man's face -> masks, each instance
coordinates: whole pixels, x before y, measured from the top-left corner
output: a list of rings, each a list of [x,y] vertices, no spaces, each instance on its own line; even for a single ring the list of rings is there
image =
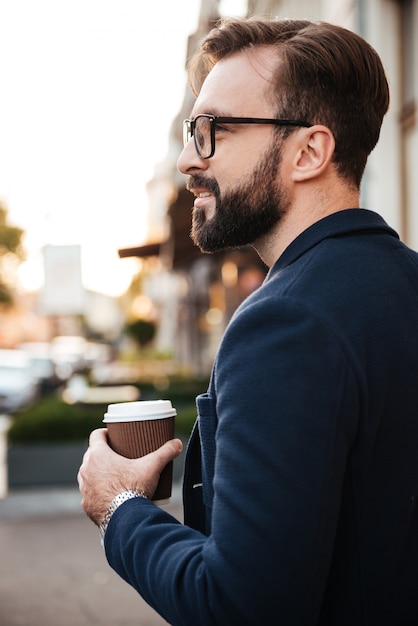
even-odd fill
[[[191,237],[194,243],[204,252],[213,252],[221,250],[255,243],[261,237],[268,233],[286,211],[287,205],[285,192],[277,183],[277,176],[281,158],[280,152],[271,146],[261,158],[259,163],[254,169],[251,175],[247,180],[222,194],[215,178],[206,178],[199,175],[191,175],[188,180],[187,187],[191,189],[199,188],[203,186],[210,190],[215,199],[216,209],[212,216],[208,220],[205,207],[194,206],[193,213]]]
[[[212,158],[206,160],[198,157],[192,140],[187,144],[178,161],[179,170],[189,176],[187,186],[196,196],[193,212],[192,239],[204,252],[212,252],[231,247],[254,244],[274,227],[288,209],[287,193],[280,176],[280,168],[282,157],[281,140],[272,126],[262,125],[220,124],[215,133],[215,152]],[[218,63],[207,77],[193,109],[193,116],[204,113],[221,116],[242,117],[276,117],[273,107],[266,95],[270,87],[271,62],[265,53],[238,53]]]

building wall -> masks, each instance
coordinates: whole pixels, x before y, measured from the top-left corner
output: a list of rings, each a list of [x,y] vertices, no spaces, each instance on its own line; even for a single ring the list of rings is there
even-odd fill
[[[406,7],[406,2],[391,0],[370,0],[361,3],[362,16],[361,23],[363,32],[360,32],[379,52],[386,70],[391,92],[391,104],[383,125],[380,142],[371,156],[366,179],[366,197],[368,206],[381,213],[398,231],[402,239],[418,250],[418,223],[416,215],[418,192],[415,173],[418,169],[418,130],[416,120],[417,86],[417,72],[412,86],[413,94],[411,105],[416,111],[409,116],[408,124],[405,123],[402,78],[407,65],[418,66],[418,49],[416,44],[412,52],[413,58],[403,59],[402,50],[404,43],[402,29],[402,12]],[[418,35],[418,0],[412,0],[414,19],[412,27],[415,41]]]

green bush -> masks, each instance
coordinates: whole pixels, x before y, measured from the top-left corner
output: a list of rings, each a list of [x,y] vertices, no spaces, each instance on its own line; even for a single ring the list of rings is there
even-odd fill
[[[88,406],[79,404],[71,405],[66,404],[57,397],[52,396],[44,398],[36,405],[16,414],[13,422],[8,432],[8,438],[11,443],[67,442],[86,441],[91,431],[102,426],[103,413],[106,407],[98,405]]]
[[[104,426],[102,419],[108,405],[65,404],[58,396],[51,395],[43,398],[34,406],[16,414],[13,422],[8,432],[8,439],[10,443],[70,442],[87,441],[91,431]],[[143,386],[139,383],[142,393],[141,398],[145,400],[150,399],[170,399],[177,411],[176,424],[176,435],[184,438],[189,436],[196,417],[195,396],[205,390],[205,384],[189,381],[172,380],[166,389],[160,391],[150,384]]]
[[[183,405],[184,406],[179,405],[176,407],[177,413],[175,424],[176,424],[175,430],[178,437],[188,437],[191,432],[197,416],[197,412],[195,404],[187,406]]]

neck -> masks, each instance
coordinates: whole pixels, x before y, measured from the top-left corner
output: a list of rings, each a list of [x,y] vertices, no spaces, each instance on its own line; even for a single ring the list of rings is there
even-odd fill
[[[285,214],[270,232],[255,242],[253,246],[264,263],[269,267],[273,265],[293,240],[309,227],[320,220],[334,213],[351,208],[359,207],[359,197],[358,190],[341,189],[339,194],[335,190],[322,189],[313,194],[309,193],[297,203],[292,203]]]

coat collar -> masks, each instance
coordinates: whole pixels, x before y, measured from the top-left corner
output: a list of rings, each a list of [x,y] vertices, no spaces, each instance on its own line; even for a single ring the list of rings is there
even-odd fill
[[[320,220],[301,233],[285,250],[270,270],[267,277],[291,264],[299,257],[323,240],[327,238],[334,237],[363,232],[385,232],[399,239],[397,232],[391,228],[379,214],[369,210],[356,208],[336,212]]]

